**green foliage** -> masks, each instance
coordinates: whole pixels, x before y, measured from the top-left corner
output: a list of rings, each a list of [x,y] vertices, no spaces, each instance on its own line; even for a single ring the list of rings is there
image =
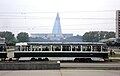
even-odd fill
[[[83,41],[88,42],[97,42],[98,40],[98,36],[97,32],[86,32],[83,36],[83,38],[82,36]]]
[[[28,42],[29,41],[29,37],[28,33],[24,32],[20,32],[17,36],[18,43],[19,42]]]
[[[120,57],[120,54],[116,54],[111,57]]]
[[[115,38],[115,33],[114,32],[100,31],[92,31],[90,32],[86,32],[83,36],[82,38],[84,42],[97,42],[102,39]]]
[[[115,33],[113,32],[108,32],[108,34],[106,34],[106,38],[108,39],[109,38],[115,38]]]
[[[107,45],[112,45],[112,41],[109,40],[105,42]]]
[[[6,43],[9,44],[14,44],[16,41],[14,36],[15,35],[11,33],[13,32],[3,31],[5,32],[0,32],[0,37],[5,38]]]

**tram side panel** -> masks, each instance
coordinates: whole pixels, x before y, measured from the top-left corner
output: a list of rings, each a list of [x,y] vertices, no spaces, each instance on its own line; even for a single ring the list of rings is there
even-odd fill
[[[89,53],[75,52],[15,52],[14,55],[15,58],[26,57],[73,57],[77,58],[82,57],[96,57],[105,59],[108,58],[108,53],[91,53],[93,52]]]
[[[7,52],[0,52],[0,58],[7,58]]]

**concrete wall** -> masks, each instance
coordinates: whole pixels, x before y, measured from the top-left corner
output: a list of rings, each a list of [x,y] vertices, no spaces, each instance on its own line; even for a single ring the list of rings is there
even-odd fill
[[[60,63],[52,62],[1,62],[0,65],[0,70],[59,70],[60,68]]]

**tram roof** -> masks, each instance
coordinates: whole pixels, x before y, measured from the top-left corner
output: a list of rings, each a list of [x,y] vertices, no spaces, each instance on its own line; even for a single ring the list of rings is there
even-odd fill
[[[95,44],[100,45],[102,45],[106,43],[94,42],[23,42],[21,43],[16,43],[16,45],[29,45],[27,44],[31,45],[29,44],[34,45],[38,45],[42,44],[40,45],[51,44],[55,45],[60,44],[66,44],[77,45],[81,45],[79,44],[84,45],[97,45]]]

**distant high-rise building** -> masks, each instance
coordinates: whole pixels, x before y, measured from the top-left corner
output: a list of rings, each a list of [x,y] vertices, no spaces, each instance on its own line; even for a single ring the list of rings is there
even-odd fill
[[[62,34],[61,26],[59,14],[58,12],[57,14],[53,28],[52,33],[51,37],[50,35],[50,40],[60,40],[64,38]]]
[[[33,38],[34,38],[38,37],[36,38],[40,37],[44,39],[48,39],[54,41],[60,41],[61,39],[65,39],[69,37],[72,37],[74,35],[72,34],[62,34],[61,26],[59,14],[58,12],[54,23],[54,25],[52,31],[52,33],[39,34],[41,33],[31,34],[32,39]]]
[[[120,40],[120,10],[117,10],[116,13],[116,39]]]
[[[52,32],[52,34],[62,34],[61,26],[59,14],[58,12],[57,14],[54,25]]]

